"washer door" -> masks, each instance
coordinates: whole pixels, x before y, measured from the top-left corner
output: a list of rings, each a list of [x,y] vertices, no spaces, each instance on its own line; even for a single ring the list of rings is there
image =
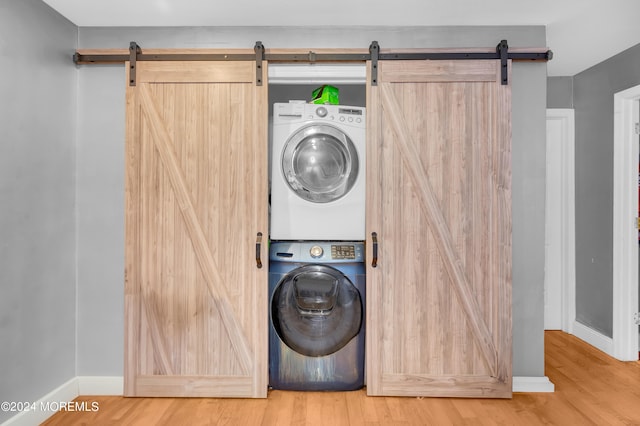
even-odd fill
[[[343,132],[334,126],[323,124],[314,124],[300,129],[289,138],[285,145],[282,156],[282,170],[284,178],[291,190],[300,197],[308,201],[319,203],[326,203],[339,199],[349,192],[355,183],[358,175],[359,163],[357,152],[352,140]]]
[[[280,281],[273,294],[271,309],[272,323],[281,340],[289,347],[302,355],[316,357],[332,354],[344,347],[359,332],[362,322],[362,303],[360,294],[351,281],[339,271],[329,266],[315,264],[302,266],[290,272]]]

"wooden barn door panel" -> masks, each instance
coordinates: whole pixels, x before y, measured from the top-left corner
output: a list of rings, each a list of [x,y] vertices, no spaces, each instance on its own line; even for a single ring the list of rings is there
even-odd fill
[[[376,232],[379,243],[377,267],[368,266],[367,349],[368,393],[372,395],[402,395],[470,397],[511,397],[511,163],[510,86],[501,85],[499,61],[383,61],[379,63],[378,86],[368,86],[368,158],[367,231]],[[372,244],[368,244],[369,258],[373,255]]]
[[[267,236],[267,88],[255,85],[255,64],[250,62],[165,62],[138,62],[136,84],[127,88],[126,294],[125,299],[126,335],[125,396],[210,396],[265,397],[267,389],[267,271],[256,267],[256,236],[260,232]]]

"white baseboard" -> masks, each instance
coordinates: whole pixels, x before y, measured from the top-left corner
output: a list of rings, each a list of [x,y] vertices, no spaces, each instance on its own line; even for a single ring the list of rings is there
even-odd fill
[[[555,385],[550,381],[548,377],[544,376],[540,377],[532,377],[514,376],[512,384],[512,392],[536,392],[553,393],[555,390]]]
[[[33,404],[28,411],[22,411],[15,416],[2,423],[2,426],[31,426],[39,424],[43,422],[55,413],[55,409],[62,402],[70,402],[78,396],[78,383],[77,378],[73,378],[41,398],[37,401],[28,401]]]
[[[573,335],[611,356],[613,356],[613,339],[604,335],[597,331],[577,321],[575,321],[573,325]]]
[[[119,376],[112,377],[94,376],[78,376],[70,380],[33,403],[31,409],[22,412],[4,422],[0,426],[31,426],[35,424],[40,424],[53,415],[62,403],[71,402],[80,395],[87,396],[93,395],[98,396],[108,395],[123,396],[123,377]]]

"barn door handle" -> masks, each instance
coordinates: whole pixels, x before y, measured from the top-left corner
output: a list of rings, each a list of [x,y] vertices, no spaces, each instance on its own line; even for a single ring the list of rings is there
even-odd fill
[[[256,241],[256,257],[255,255],[256,261],[256,265],[258,269],[262,268],[261,253],[262,233],[258,231]]]
[[[373,246],[372,244],[373,254],[371,267],[375,268],[377,267],[378,255],[378,243],[377,234],[376,232],[372,232],[372,236]]]

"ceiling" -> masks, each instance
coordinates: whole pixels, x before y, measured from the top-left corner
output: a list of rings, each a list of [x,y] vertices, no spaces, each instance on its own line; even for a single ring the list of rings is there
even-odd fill
[[[548,76],[572,76],[628,48],[640,43],[640,1],[634,0],[400,0],[374,3],[369,0],[324,0],[315,7],[304,1],[274,0],[263,3],[256,0],[236,0],[223,2],[199,0],[43,0],[77,26],[314,26],[330,24],[336,26],[378,26],[521,25],[545,25],[547,30],[547,45],[554,53],[554,58],[548,65]]]

